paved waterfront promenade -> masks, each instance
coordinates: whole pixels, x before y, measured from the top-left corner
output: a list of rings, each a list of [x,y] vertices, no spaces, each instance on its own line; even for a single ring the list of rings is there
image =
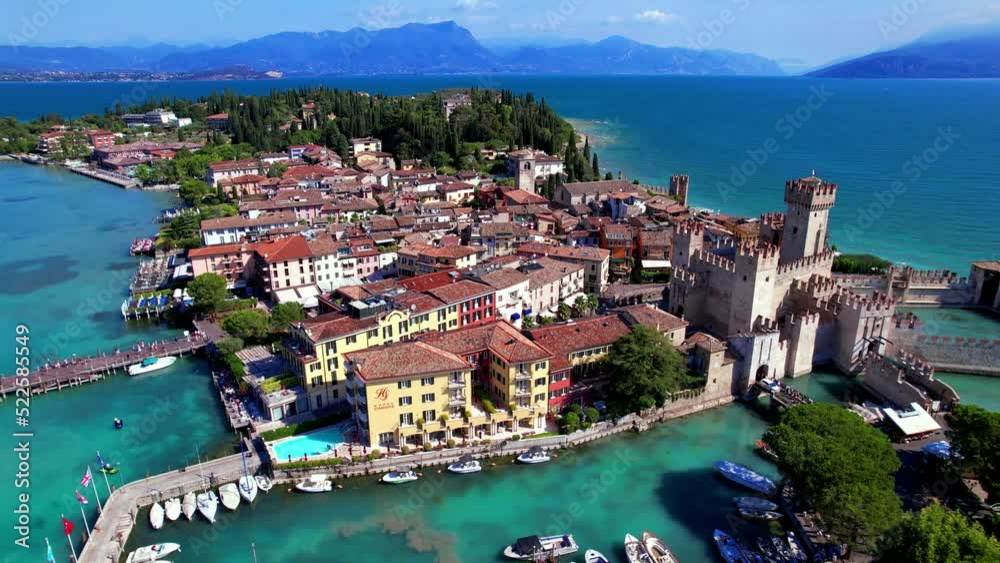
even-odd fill
[[[121,350],[111,354],[85,358],[75,358],[61,361],[34,371],[28,376],[28,385],[34,395],[101,380],[106,376],[153,356],[182,356],[196,351],[215,340],[204,333],[197,333],[171,340],[140,345],[128,350]],[[16,378],[0,375],[0,398],[5,398],[17,389]]]
[[[188,492],[200,490],[206,485],[213,487],[238,480],[243,474],[243,465],[240,453],[231,456],[188,467],[130,483],[114,491],[106,501],[103,510],[92,530],[93,534],[80,553],[79,563],[101,563],[116,562],[120,559],[133,527],[137,525],[149,525],[148,521],[139,519],[139,509],[154,502],[182,496]],[[259,457],[255,456],[247,459],[248,470],[253,474],[260,466]],[[202,519],[202,523],[207,526],[212,525]],[[220,513],[226,509],[219,507]],[[195,518],[201,519],[196,513]]]

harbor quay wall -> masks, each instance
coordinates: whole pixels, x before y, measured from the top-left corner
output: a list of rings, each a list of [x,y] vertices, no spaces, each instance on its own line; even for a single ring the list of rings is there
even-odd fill
[[[704,392],[688,391],[679,393],[663,407],[625,416],[615,420],[596,423],[591,428],[571,434],[532,439],[506,440],[478,446],[389,456],[370,461],[346,463],[305,469],[284,469],[275,465],[273,477],[276,483],[298,483],[313,473],[323,473],[334,479],[342,479],[382,474],[401,467],[418,468],[441,466],[457,462],[462,456],[469,455],[479,460],[516,456],[526,452],[533,447],[540,447],[547,451],[571,448],[627,431],[646,431],[653,424],[686,416],[728,404],[736,399],[730,394],[707,396]]]
[[[893,339],[896,349],[901,349],[919,356],[938,370],[996,376],[1000,376],[1000,340],[996,340],[941,336],[930,336],[911,329],[895,328]]]

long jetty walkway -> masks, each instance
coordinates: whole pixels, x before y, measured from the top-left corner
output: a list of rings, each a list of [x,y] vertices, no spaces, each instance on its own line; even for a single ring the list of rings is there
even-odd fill
[[[133,527],[138,523],[142,525],[139,516],[140,509],[157,501],[162,502],[170,498],[179,498],[187,493],[236,481],[244,474],[242,455],[236,454],[129,483],[113,492],[108,498],[92,530],[92,535],[85,544],[79,556],[78,563],[116,563],[120,560]],[[247,469],[252,475],[261,467],[259,456],[247,458]],[[205,521],[201,521],[207,526],[212,525]]]
[[[60,361],[35,370],[28,377],[28,385],[32,395],[40,394],[102,380],[120,369],[124,369],[151,356],[180,356],[193,353],[218,339],[224,333],[215,325],[205,322],[207,333],[200,328],[196,333],[170,340],[144,344],[137,344],[134,348],[126,350],[117,350],[113,353],[84,358],[76,358]],[[4,400],[8,394],[14,393],[18,387],[17,378],[0,375],[0,400]]]

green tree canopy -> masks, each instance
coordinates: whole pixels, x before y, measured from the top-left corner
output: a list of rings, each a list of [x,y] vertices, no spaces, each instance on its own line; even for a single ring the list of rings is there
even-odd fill
[[[661,406],[670,394],[683,388],[690,380],[687,368],[681,355],[661,333],[641,325],[633,328],[632,332],[619,340],[612,346],[602,365],[610,380],[608,399],[610,409],[618,415]]]
[[[267,335],[269,320],[267,314],[259,309],[249,309],[235,312],[224,319],[222,323],[222,328],[231,335],[243,339],[260,339]]]
[[[935,503],[914,514],[909,514],[886,536],[883,547],[881,561],[896,562],[974,563],[992,561],[1000,561],[1000,541],[984,532],[983,528],[977,523],[971,523],[960,513],[946,509]]]
[[[956,405],[951,416],[951,427],[954,432],[953,444],[961,455],[961,464],[964,470],[973,472],[992,497],[1000,496],[1000,443],[1000,412],[992,412],[975,405]]]
[[[792,407],[785,412],[779,422],[768,431],[764,439],[777,453],[780,465],[821,516],[829,532],[853,548],[862,543],[868,544],[894,526],[901,516],[900,502],[894,491],[894,473],[900,468],[900,461],[886,436],[846,409],[834,404],[819,403]]]
[[[303,320],[305,316],[303,308],[301,304],[296,302],[289,302],[276,305],[271,312],[271,326],[273,331],[280,332],[285,332],[291,323]]]
[[[886,272],[888,268],[893,264],[889,261],[873,255],[867,254],[840,254],[834,259],[833,270],[834,272],[850,274],[882,274]]]
[[[204,312],[212,312],[216,311],[219,305],[228,297],[227,283],[224,277],[217,274],[210,273],[206,273],[198,276],[188,284],[187,291],[194,300],[195,307]]]
[[[241,338],[229,337],[227,338],[223,338],[215,342],[215,346],[222,355],[234,354],[244,348],[244,342]]]

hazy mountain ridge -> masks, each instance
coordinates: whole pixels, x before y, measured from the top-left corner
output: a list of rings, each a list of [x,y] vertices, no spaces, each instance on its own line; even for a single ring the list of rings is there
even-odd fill
[[[757,55],[717,50],[707,51],[652,46],[621,37],[610,37],[599,42],[522,48],[500,55],[485,47],[466,29],[452,22],[433,24],[408,24],[401,27],[372,30],[356,28],[347,31],[303,32],[283,32],[217,48],[175,48],[161,44],[141,48],[41,47],[0,47],[0,72],[61,71],[95,72],[104,71],[148,71],[189,73],[244,66],[260,72],[275,70],[288,75],[441,74],[512,73],[754,75],[783,74],[775,62]]]
[[[811,72],[807,76],[845,78],[1000,78],[1000,31],[990,33],[969,35],[964,37],[942,36],[935,38],[931,36],[891,50],[879,52],[842,62]]]

